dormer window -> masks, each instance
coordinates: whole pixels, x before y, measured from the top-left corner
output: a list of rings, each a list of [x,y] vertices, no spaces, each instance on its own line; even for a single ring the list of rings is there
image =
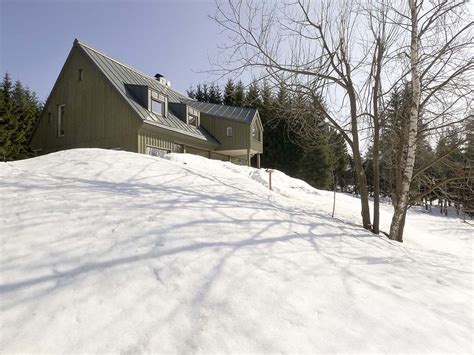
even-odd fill
[[[200,124],[199,113],[197,110],[190,108],[188,108],[187,123],[187,124],[195,127],[199,127]]]
[[[152,100],[151,108],[152,112],[156,113],[160,115],[164,116],[164,111],[165,113],[164,106],[164,102],[161,102],[156,100]]]
[[[167,97],[162,94],[159,93],[154,91],[151,91],[150,104],[150,110],[154,113],[162,116],[165,117],[167,116],[167,101],[168,103]]]
[[[192,126],[198,127],[198,123],[199,119],[197,115],[189,114],[188,117],[188,124]]]

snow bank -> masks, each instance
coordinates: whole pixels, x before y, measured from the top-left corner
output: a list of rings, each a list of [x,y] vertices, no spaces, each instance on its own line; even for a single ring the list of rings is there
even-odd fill
[[[473,300],[472,228],[458,220],[409,211],[406,241],[403,245],[370,234],[359,227],[359,200],[343,194],[337,196],[336,218],[331,219],[332,193],[313,189],[309,185],[278,172],[273,175],[273,192],[267,189],[267,176],[264,171],[188,155],[169,154],[165,159],[123,152],[92,149],[76,149],[18,162],[0,164],[1,317],[0,352],[118,352],[133,353],[156,352],[426,352],[472,352]],[[389,222],[390,206],[383,206],[382,221],[385,228]]]

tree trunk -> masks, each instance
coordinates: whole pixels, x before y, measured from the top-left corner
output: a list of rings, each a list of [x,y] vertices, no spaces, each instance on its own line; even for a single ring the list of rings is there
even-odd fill
[[[332,219],[334,216],[335,211],[336,197],[336,178],[333,170],[332,174],[333,178],[333,202],[332,215]]]
[[[379,223],[380,209],[379,205],[380,193],[380,178],[379,155],[379,141],[380,129],[379,124],[377,96],[378,90],[378,84],[374,88],[374,131],[373,154],[373,170],[374,200],[373,209],[374,213],[373,220],[373,233],[379,234]]]
[[[406,151],[406,158],[402,164],[401,189],[398,198],[391,224],[390,231],[390,239],[396,240],[402,243],[403,239],[404,222],[409,200],[409,193],[415,160],[416,152],[416,141],[418,125],[419,109],[421,93],[421,88],[420,77],[418,71],[419,52],[418,25],[418,17],[416,0],[409,0],[410,11],[411,15],[411,33],[410,56],[411,82],[412,95],[410,109],[410,116],[408,124],[408,133]]]
[[[356,173],[356,179],[359,189],[361,201],[361,212],[363,227],[368,230],[371,230],[371,225],[369,203],[369,196],[366,175],[362,163],[359,145],[359,136],[357,120],[357,103],[354,89],[349,91],[349,96],[351,115],[351,131],[353,138],[352,148],[354,159],[354,165]]]

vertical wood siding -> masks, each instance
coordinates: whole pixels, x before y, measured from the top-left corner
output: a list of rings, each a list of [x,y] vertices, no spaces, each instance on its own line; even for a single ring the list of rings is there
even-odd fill
[[[66,149],[84,147],[109,148],[118,148],[129,151],[137,152],[137,139],[138,129],[141,124],[136,113],[130,108],[98,69],[80,48],[73,47],[53,89],[34,133],[31,143],[32,149],[41,149],[40,154]],[[57,136],[58,106],[65,104],[65,134],[62,138]],[[79,69],[82,69],[83,80],[79,81]],[[47,119],[50,111],[51,115],[51,122]]]
[[[177,152],[175,145],[185,145],[187,148],[187,153],[189,148],[193,147],[205,151],[214,150],[216,147],[204,141],[182,134],[163,129],[159,127],[144,123],[138,133],[138,153],[145,153],[147,146],[168,150],[173,152]]]
[[[229,150],[246,149],[250,148],[250,125],[248,124],[226,119],[213,117],[201,112],[200,118],[201,120],[201,125],[222,144],[215,150]],[[227,127],[232,127],[233,133],[232,137],[227,137]]]

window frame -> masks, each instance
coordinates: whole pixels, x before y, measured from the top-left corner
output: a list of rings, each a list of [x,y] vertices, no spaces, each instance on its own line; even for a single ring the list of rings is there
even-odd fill
[[[167,117],[168,113],[168,97],[165,95],[153,90],[149,90],[149,111],[158,115],[160,115],[163,117]],[[157,102],[162,104],[162,111],[161,113],[153,111],[153,101]]]
[[[233,128],[232,126],[228,126],[226,129],[226,136],[229,137],[233,137]]]
[[[261,140],[260,128],[256,125],[258,124],[253,123],[251,126],[251,135],[253,139],[260,142]],[[256,136],[258,137],[255,137]]]
[[[58,109],[57,128],[57,137],[61,137],[65,136],[64,119],[65,121],[65,104],[60,104],[62,105],[58,105]],[[62,131],[61,129],[62,127]]]
[[[199,116],[195,114],[191,113],[188,112],[187,123],[189,125],[196,127],[196,128],[200,126],[200,123]],[[196,123],[196,125],[190,123],[190,118],[194,118]]]
[[[161,101],[157,99],[152,98],[151,100],[151,104],[150,111],[154,113],[160,115],[164,117],[166,117],[165,112],[165,102]],[[160,104],[161,106],[161,112],[154,111],[153,108],[153,104],[154,102]]]

